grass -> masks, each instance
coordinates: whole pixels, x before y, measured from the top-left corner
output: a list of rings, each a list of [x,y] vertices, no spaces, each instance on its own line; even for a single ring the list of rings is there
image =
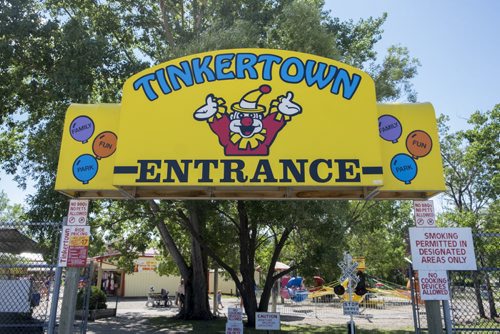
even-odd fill
[[[205,333],[209,334],[225,333],[226,320],[221,319],[206,321],[187,321],[164,317],[158,317],[149,319],[150,324],[157,328],[167,329],[174,332]],[[271,333],[300,333],[302,334],[315,333],[343,334],[347,333],[346,325],[342,326],[338,325],[324,326],[319,327],[310,325],[296,326],[282,325],[281,331],[275,331]],[[396,330],[392,330],[362,329],[356,328],[356,334],[409,334],[414,331]],[[267,332],[265,331],[245,328],[244,330],[245,334],[262,334]]]

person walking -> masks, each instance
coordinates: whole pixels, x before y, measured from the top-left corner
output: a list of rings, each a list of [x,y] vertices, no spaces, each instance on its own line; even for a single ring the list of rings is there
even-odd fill
[[[180,283],[176,292],[176,300],[175,304],[181,308],[183,308],[185,296],[185,294],[184,279],[181,279]]]
[[[224,308],[223,304],[222,303],[222,293],[220,289],[217,293],[217,301],[218,309],[220,309]]]

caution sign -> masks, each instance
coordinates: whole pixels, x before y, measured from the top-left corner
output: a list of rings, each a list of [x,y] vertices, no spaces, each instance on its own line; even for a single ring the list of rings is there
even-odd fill
[[[280,330],[280,313],[262,312],[256,312],[256,329],[259,330]]]
[[[477,269],[471,229],[469,228],[418,228],[414,227],[410,229],[410,239],[412,260],[414,269],[419,270],[475,270]]]

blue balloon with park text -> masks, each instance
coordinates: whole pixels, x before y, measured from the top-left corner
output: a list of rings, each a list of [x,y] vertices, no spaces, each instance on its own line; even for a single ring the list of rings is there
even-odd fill
[[[410,184],[413,179],[417,176],[418,170],[417,165],[414,159],[408,154],[401,153],[394,156],[391,161],[390,165],[391,171],[395,178],[405,183],[406,184]]]
[[[88,184],[89,181],[94,178],[97,173],[98,169],[98,164],[97,159],[93,156],[89,154],[83,154],[78,157],[73,164],[73,174],[76,179],[80,181],[84,184]]]

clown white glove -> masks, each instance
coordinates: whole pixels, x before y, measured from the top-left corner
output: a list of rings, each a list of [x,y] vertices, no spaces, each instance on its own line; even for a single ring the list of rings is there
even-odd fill
[[[285,115],[289,116],[293,116],[300,113],[302,111],[302,107],[298,104],[292,101],[293,97],[293,93],[289,91],[288,91],[286,95],[287,96],[280,96],[278,99],[278,103],[279,101],[277,108],[279,112]]]
[[[209,94],[206,98],[206,104],[197,109],[194,113],[194,118],[198,120],[207,120],[214,116],[218,112],[222,113],[225,112],[226,108],[225,104],[225,100],[221,98],[216,98],[213,94]]]

